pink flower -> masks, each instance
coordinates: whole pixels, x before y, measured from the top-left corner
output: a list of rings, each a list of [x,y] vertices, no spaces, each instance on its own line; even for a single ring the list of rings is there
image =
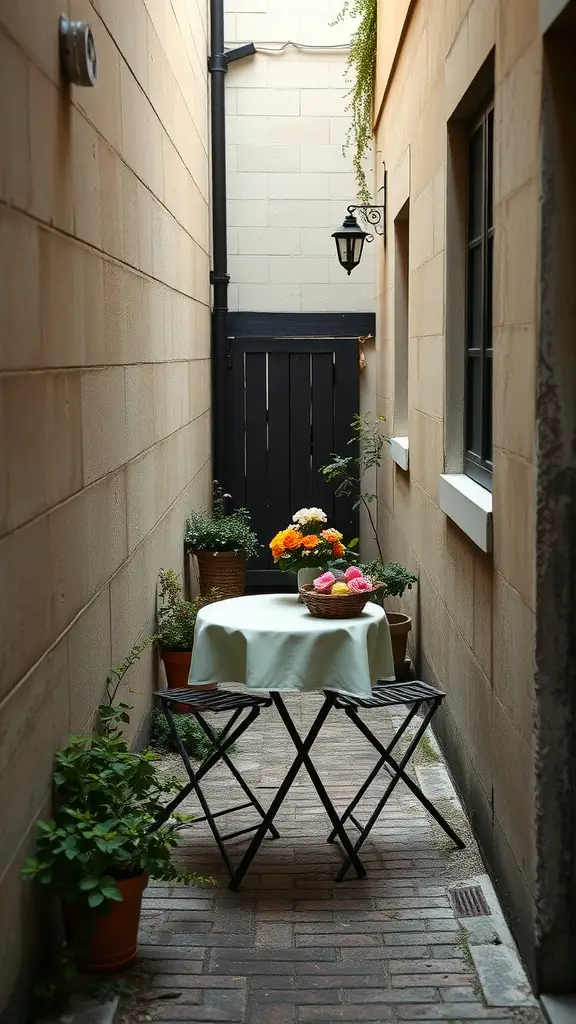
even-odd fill
[[[335,578],[334,574],[330,572],[326,572],[314,580],[314,588],[320,593],[330,593],[332,586],[335,582]]]
[[[350,566],[346,571],[344,575],[345,580],[348,581],[362,577],[363,575],[362,571],[356,566]]]
[[[351,593],[358,594],[372,591],[373,587],[371,581],[363,576],[361,575],[348,580],[348,586]]]

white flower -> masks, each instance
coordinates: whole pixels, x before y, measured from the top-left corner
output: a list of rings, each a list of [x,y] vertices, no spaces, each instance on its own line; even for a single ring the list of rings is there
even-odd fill
[[[314,507],[309,508],[302,508],[293,515],[293,522],[300,524],[315,522],[326,523],[328,518],[322,509]]]

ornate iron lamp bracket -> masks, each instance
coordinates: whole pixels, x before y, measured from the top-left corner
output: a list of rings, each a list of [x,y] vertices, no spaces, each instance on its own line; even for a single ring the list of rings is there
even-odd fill
[[[385,241],[386,233],[385,206],[365,205],[351,205],[347,207],[348,214],[353,215],[357,212],[367,227],[372,227],[377,235],[383,236]],[[373,234],[368,234],[366,238],[366,242],[371,242],[375,239]]]

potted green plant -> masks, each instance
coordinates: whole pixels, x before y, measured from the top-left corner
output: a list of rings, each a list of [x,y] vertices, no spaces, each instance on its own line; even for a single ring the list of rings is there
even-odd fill
[[[382,429],[385,417],[372,419],[369,414],[357,414],[351,424],[352,436],[348,444],[358,444],[359,456],[332,455],[332,461],[320,469],[328,481],[336,484],[336,497],[344,496],[353,499],[354,509],[361,506],[365,509],[379,556],[371,562],[359,565],[365,575],[374,581],[385,585],[379,590],[375,591],[371,599],[382,606],[387,597],[400,597],[417,582],[417,576],[396,562],[386,564],[371,507],[377,495],[364,491],[362,486],[364,475],[370,470],[380,466],[388,439]],[[408,634],[412,626],[411,617],[402,613],[386,611],[392,641],[395,675],[399,679],[406,675],[407,663],[406,651]]]
[[[383,588],[375,592],[370,599],[383,606],[385,599],[391,597],[401,598],[407,589],[411,589],[414,583],[418,583],[418,578],[403,566],[396,562],[384,564],[378,558],[362,566],[364,573],[374,581],[383,584]],[[397,679],[401,679],[406,674],[407,664],[407,645],[408,635],[412,627],[411,617],[403,613],[386,611],[391,637],[395,674]]]
[[[174,814],[158,829],[153,825],[172,796],[181,791],[182,781],[158,769],[159,755],[150,750],[139,753],[131,751],[120,730],[129,720],[130,705],[115,700],[121,680],[153,638],[146,638],[132,648],[122,665],[112,670],[107,679],[107,701],[99,707],[99,725],[95,735],[72,737],[67,747],[56,754],[53,776],[54,794],[54,814],[51,820],[39,821],[36,856],[28,859],[23,870],[24,878],[46,886],[61,899],[69,950],[75,965],[90,973],[113,972],[128,965],[135,959],[142,895],[149,876],[172,882],[197,883],[208,880],[182,869],[172,862],[172,853],[177,844],[177,832],[192,819]]]
[[[188,684],[196,621],[199,610],[206,605],[220,599],[221,595],[218,590],[211,590],[204,596],[197,596],[191,601],[184,600],[181,577],[172,570],[160,570],[158,578],[157,629],[156,638],[165,670],[168,687],[172,689],[185,688]],[[216,688],[215,684],[195,688],[205,690]]]
[[[217,480],[213,482],[212,512],[202,508],[192,511],[186,523],[185,544],[186,550],[196,555],[198,563],[201,594],[207,594],[214,589],[218,590],[222,598],[240,597],[244,593],[247,558],[254,556],[260,547],[257,536],[251,529],[249,511],[241,508],[229,512],[231,495],[224,492]]]

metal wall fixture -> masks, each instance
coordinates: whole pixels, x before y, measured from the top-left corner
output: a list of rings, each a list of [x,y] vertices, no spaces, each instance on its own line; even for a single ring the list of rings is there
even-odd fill
[[[350,276],[352,271],[360,262],[365,242],[373,242],[374,235],[366,231],[359,225],[355,214],[358,213],[363,222],[386,241],[386,170],[384,170],[384,183],[378,191],[383,193],[383,205],[351,205],[347,207],[347,214],[340,229],[334,232],[332,236],[335,240],[338,258],[341,265]]]
[[[97,83],[97,60],[95,44],[93,34],[88,22],[76,21],[71,21],[63,14],[59,20],[59,43],[61,67],[64,76],[69,83],[79,86],[92,87]]]

